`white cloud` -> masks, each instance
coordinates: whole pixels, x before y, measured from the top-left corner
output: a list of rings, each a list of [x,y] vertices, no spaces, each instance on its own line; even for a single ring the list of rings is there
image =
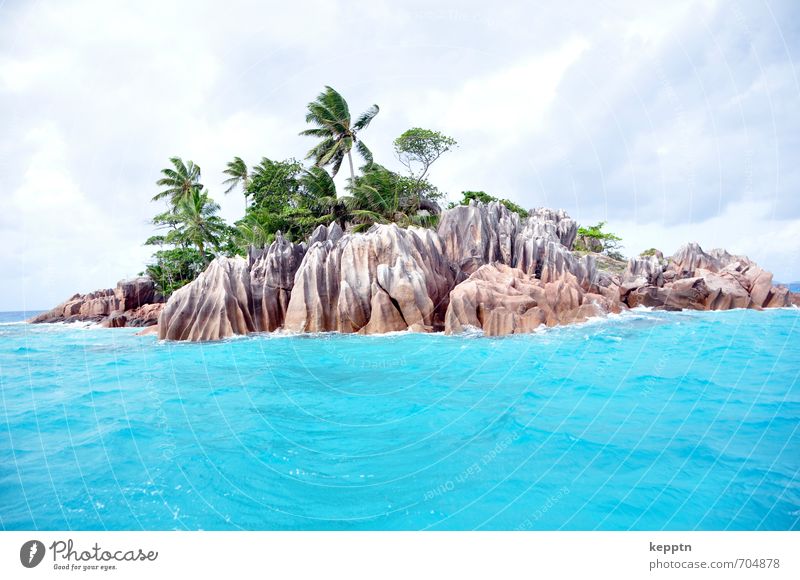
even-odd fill
[[[585,224],[605,219],[636,250],[655,245],[669,251],[688,239],[749,254],[783,278],[799,278],[800,169],[800,92],[794,67],[799,41],[787,26],[796,19],[796,4],[725,6],[703,2],[673,3],[655,7],[619,0],[577,11],[566,3],[489,7],[483,2],[460,2],[433,10],[424,2],[346,4],[336,1],[266,5],[262,2],[109,4],[95,0],[75,2],[5,3],[0,8],[0,217],[0,253],[3,275],[0,309],[50,306],[74,292],[106,287],[142,269],[149,252],[140,243],[152,233],[147,221],[159,208],[150,202],[159,171],[174,154],[201,164],[204,181],[230,220],[241,213],[241,195],[222,195],[222,169],[235,154],[254,164],[263,156],[303,158],[311,142],[300,136],[304,106],[327,83],[340,89],[356,112],[377,101],[382,111],[364,136],[379,161],[394,167],[390,141],[410,126],[425,126],[454,135],[462,146],[435,164],[431,179],[453,197],[465,189],[480,189],[528,205],[562,206]]]

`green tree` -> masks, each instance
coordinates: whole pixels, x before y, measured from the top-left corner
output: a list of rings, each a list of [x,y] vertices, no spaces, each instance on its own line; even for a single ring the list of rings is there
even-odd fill
[[[238,243],[243,248],[250,244],[260,246],[271,242],[278,230],[291,240],[302,241],[320,224],[335,220],[344,225],[348,217],[343,202],[337,198],[336,188],[332,178],[324,169],[315,166],[305,169],[293,159],[277,162],[265,158],[253,171],[249,187],[253,197],[253,202],[248,209],[245,218],[236,223]]]
[[[603,231],[606,222],[602,221],[594,225],[586,227],[579,227],[577,233],[574,249],[578,251],[594,251],[599,253],[603,253],[615,259],[622,260],[624,257],[619,250],[621,246],[621,238],[612,233]]]
[[[230,163],[228,161],[227,168],[222,172],[230,177],[222,182],[229,187],[224,191],[226,195],[238,187],[241,187],[245,200],[245,211],[248,206],[248,195],[249,197],[248,187],[250,179],[247,165],[240,157],[236,156]]]
[[[192,281],[206,268],[207,264],[205,260],[195,248],[189,247],[177,247],[155,251],[153,261],[146,266],[146,273],[154,282],[159,292],[166,297],[170,296],[174,291]]]
[[[306,122],[315,127],[301,131],[300,135],[312,136],[320,139],[319,143],[308,152],[307,159],[313,159],[316,166],[320,167],[331,166],[332,176],[336,176],[346,155],[349,163],[351,179],[355,179],[351,150],[355,147],[361,156],[370,164],[373,160],[372,153],[358,137],[358,133],[367,127],[379,111],[379,106],[373,105],[352,123],[348,105],[344,98],[330,86],[326,86],[316,99],[308,104]]]
[[[419,212],[422,204],[430,206],[441,195],[436,188],[424,181],[422,189],[415,179],[399,175],[378,164],[373,164],[363,168],[362,174],[353,180],[348,188],[348,195],[343,198],[349,219],[354,224],[353,231],[363,231],[374,223],[384,223],[395,222],[402,226],[415,225],[431,227],[437,223],[438,215]]]
[[[298,202],[298,206],[307,209],[310,215],[314,216],[317,221],[338,221],[343,228],[347,219],[345,204],[338,198],[335,183],[329,174],[322,168],[314,166],[301,172]]]
[[[397,158],[408,170],[411,176],[421,182],[427,175],[433,163],[439,159],[443,154],[458,146],[456,140],[439,132],[420,128],[412,128],[400,135],[393,143]]]
[[[161,170],[162,177],[155,183],[164,189],[154,196],[153,201],[168,198],[170,203],[175,206],[182,200],[188,199],[191,195],[193,191],[200,190],[204,187],[200,182],[201,174],[200,167],[191,161],[185,162],[179,157],[172,157],[170,160],[172,166]]]
[[[217,215],[220,208],[208,195],[205,191],[194,190],[189,198],[180,201],[176,208],[175,215],[178,221],[177,229],[171,234],[175,241],[188,243],[195,246],[203,259],[206,260],[206,249],[209,245],[218,251],[223,241],[224,237],[228,232],[228,227],[223,219]],[[166,238],[170,240],[170,234]]]
[[[490,195],[482,191],[462,191],[462,199],[457,203],[450,203],[447,208],[450,209],[459,205],[469,205],[470,201],[473,200],[487,204],[491,202],[498,202],[502,204],[511,211],[516,213],[523,217],[528,217],[528,211],[521,206],[507,199],[501,199]]]
[[[252,207],[258,210],[266,209],[272,212],[279,212],[286,206],[290,204],[292,199],[298,192],[300,185],[299,178],[303,169],[301,164],[292,158],[282,161],[274,161],[265,157],[254,167],[248,184],[247,189],[253,200]]]

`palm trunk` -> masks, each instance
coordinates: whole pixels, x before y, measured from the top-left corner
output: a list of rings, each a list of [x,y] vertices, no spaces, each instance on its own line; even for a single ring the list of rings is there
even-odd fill
[[[351,184],[354,185],[354,181],[355,177],[354,174],[354,170],[352,158],[351,151],[348,151],[347,155],[348,155],[349,166],[351,175],[351,180],[352,180]]]

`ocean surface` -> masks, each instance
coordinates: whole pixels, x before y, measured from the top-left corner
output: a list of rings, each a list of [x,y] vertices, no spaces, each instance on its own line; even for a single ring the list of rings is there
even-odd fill
[[[135,336],[136,329],[101,329],[70,325],[0,324],[0,526],[4,529],[138,529],[535,530],[800,530],[800,309],[673,313],[636,311],[587,324],[508,338],[408,334],[366,337],[329,334],[310,337],[263,335],[206,344],[159,343],[153,336]]]

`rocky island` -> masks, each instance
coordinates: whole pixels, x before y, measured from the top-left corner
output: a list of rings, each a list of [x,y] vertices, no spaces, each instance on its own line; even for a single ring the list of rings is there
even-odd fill
[[[267,248],[250,248],[247,257],[216,257],[197,279],[177,290],[165,302],[147,277],[119,282],[116,289],[75,296],[31,322],[91,321],[110,326],[156,326],[160,340],[206,341],[258,332],[316,333],[327,332],[374,334],[399,331],[460,333],[474,327],[489,337],[531,332],[540,327],[574,323],[639,306],[668,310],[711,310],[776,308],[798,304],[798,295],[772,283],[772,274],[744,256],[733,255],[724,250],[705,251],[696,243],[685,244],[668,260],[659,253],[633,258],[615,270],[593,253],[573,250],[578,224],[562,210],[534,209],[525,218],[497,202],[474,202],[442,211],[437,230],[377,223],[363,233],[346,232],[336,223],[318,227],[306,242],[292,243],[279,234]]]

